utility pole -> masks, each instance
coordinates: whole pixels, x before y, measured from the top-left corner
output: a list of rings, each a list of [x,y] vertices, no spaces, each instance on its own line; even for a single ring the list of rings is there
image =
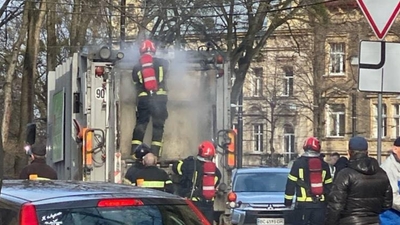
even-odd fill
[[[352,135],[353,137],[357,135],[357,129],[356,125],[357,119],[356,115],[357,105],[357,95],[356,90],[357,89],[353,88],[352,95],[351,94],[352,102]]]
[[[126,0],[121,0],[120,5],[121,9],[120,26],[120,50],[122,50],[126,47],[125,46],[126,32],[125,34],[126,29],[125,24],[126,26]]]
[[[243,85],[240,91],[240,92],[238,104],[238,108],[237,117],[238,121],[237,148],[237,168],[242,168],[243,156]]]
[[[377,129],[378,133],[377,142],[377,159],[379,164],[381,164],[381,160],[382,144],[382,137],[383,133],[382,120],[382,93],[378,93],[378,118]]]

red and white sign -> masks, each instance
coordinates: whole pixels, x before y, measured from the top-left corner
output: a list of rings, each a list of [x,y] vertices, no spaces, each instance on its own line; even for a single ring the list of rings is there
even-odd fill
[[[400,11],[400,0],[357,0],[357,2],[375,33],[377,37],[381,40],[385,37]]]

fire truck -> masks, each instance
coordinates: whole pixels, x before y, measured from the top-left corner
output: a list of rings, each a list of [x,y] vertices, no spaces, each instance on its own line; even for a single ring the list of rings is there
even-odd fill
[[[121,183],[125,172],[132,162],[130,154],[132,133],[136,121],[136,95],[131,75],[133,67],[139,57],[138,50],[133,49],[123,50],[114,50],[109,46],[97,47],[87,47],[68,58],[53,71],[49,71],[47,83],[48,87],[47,100],[47,137],[48,163],[57,171],[59,179],[70,180],[99,181]],[[220,225],[229,213],[226,204],[226,196],[229,190],[231,172],[235,166],[235,133],[231,128],[230,112],[231,108],[230,94],[232,85],[229,62],[223,53],[207,47],[207,51],[202,49],[187,51],[158,51],[159,56],[170,60],[170,68],[167,79],[169,94],[168,110],[169,114],[165,127],[162,155],[159,161],[159,166],[170,172],[171,165],[178,160],[197,154],[197,147],[202,140],[213,140],[218,147],[215,161],[222,174],[221,184],[214,205],[215,211],[221,214]],[[152,130],[150,121],[144,141],[149,144]]]

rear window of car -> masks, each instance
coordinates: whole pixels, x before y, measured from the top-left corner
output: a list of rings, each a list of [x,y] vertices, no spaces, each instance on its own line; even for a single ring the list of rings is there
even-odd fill
[[[101,208],[97,207],[89,208],[76,208],[57,210],[46,210],[38,211],[39,225],[202,225],[202,224],[194,212],[186,205],[145,205],[147,206],[114,207],[110,208],[110,207]]]
[[[266,172],[264,173],[248,173],[236,174],[236,177],[234,179],[233,191],[236,192],[284,192],[285,190],[288,173],[276,172]]]

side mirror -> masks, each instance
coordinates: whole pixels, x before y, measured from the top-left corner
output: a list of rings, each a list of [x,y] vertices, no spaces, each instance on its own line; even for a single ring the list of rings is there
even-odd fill
[[[25,139],[26,144],[33,145],[35,143],[36,137],[36,124],[34,123],[30,123],[27,125],[26,132],[26,141]]]

